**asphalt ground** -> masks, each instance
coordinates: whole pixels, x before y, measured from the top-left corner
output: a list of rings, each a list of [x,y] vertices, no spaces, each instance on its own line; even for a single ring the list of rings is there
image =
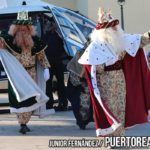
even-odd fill
[[[65,149],[70,150],[83,150],[104,149],[108,149],[108,147],[105,147],[104,142],[104,138],[96,137],[95,128],[95,126],[93,122],[88,124],[86,130],[80,130],[78,126],[76,125],[76,121],[72,112],[73,111],[65,111],[63,112],[57,112],[54,114],[46,118],[42,119],[40,119],[36,116],[32,116],[30,123],[29,121],[29,126],[31,130],[31,132],[29,132],[25,135],[23,135],[18,132],[19,130],[19,126],[15,114],[0,114],[0,150],[47,150],[51,149],[56,150],[61,150]],[[145,123],[147,124],[138,125],[134,127],[130,128],[126,130],[125,136],[150,136],[150,123]],[[86,141],[86,143],[89,139],[91,144],[92,142],[96,142],[100,143],[94,146],[93,148],[90,144],[85,147],[82,145],[74,146],[71,142],[80,141]],[[3,101],[7,100],[7,95],[5,94],[0,94],[0,101],[4,100]],[[54,139],[57,143],[59,143],[61,147],[54,147],[54,143],[53,145]],[[70,142],[68,147],[63,143],[67,143],[65,142]],[[133,147],[129,149],[133,149],[135,147]],[[135,149],[140,149],[140,147],[139,147]],[[144,148],[142,149],[148,149],[146,148],[148,147]],[[102,143],[102,146],[99,144]],[[62,141],[59,140],[64,140]],[[121,149],[123,148],[118,148]]]

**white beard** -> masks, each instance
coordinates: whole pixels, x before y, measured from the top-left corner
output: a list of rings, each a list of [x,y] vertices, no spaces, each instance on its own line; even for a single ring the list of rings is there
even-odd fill
[[[125,50],[125,47],[126,43],[125,38],[123,38],[125,34],[123,30],[119,27],[121,26],[117,26],[117,30],[115,30],[112,28],[103,29],[97,30],[95,29],[91,35],[91,40],[94,41],[100,41],[107,42],[111,44],[115,53],[118,55]]]

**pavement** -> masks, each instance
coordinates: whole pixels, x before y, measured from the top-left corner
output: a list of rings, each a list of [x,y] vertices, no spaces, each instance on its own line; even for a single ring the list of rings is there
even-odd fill
[[[83,150],[104,149],[104,150],[109,148],[105,148],[103,144],[102,148],[100,145],[96,147],[60,147],[52,147],[51,145],[53,141],[54,140],[58,140],[56,141],[62,140],[66,142],[67,140],[70,141],[75,140],[73,141],[82,140],[86,140],[86,141],[90,140],[94,141],[103,142],[104,139],[96,136],[94,123],[89,123],[86,129],[87,130],[80,130],[76,124],[76,121],[72,112],[73,111],[65,111],[63,112],[57,112],[54,114],[46,118],[42,119],[40,119],[36,116],[32,116],[30,123],[29,121],[29,126],[31,130],[31,132],[29,132],[25,135],[21,135],[18,131],[19,130],[19,126],[16,117],[16,115],[12,114],[0,114],[0,150],[50,150],[48,149],[57,150],[79,150],[77,149]],[[127,129],[125,135],[128,136],[150,136],[150,123],[145,123],[147,124],[138,125],[134,127]],[[0,101],[7,99],[7,98],[6,94],[0,94]]]

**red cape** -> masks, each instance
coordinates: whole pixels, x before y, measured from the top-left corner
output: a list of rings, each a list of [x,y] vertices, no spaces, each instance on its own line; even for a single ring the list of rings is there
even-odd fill
[[[147,64],[144,53],[142,49],[139,49],[135,57],[131,57],[130,55],[126,54],[124,59],[123,62],[123,69],[126,81],[126,89],[127,93],[126,98],[126,107],[125,126],[127,127],[132,126],[136,124],[144,123],[148,121],[147,116],[148,118],[148,111],[150,108],[150,72],[148,67]],[[94,116],[95,123],[96,125],[96,129],[106,129],[112,126],[113,122],[114,123],[112,119],[108,116],[100,105],[94,94],[92,85],[91,80],[91,66],[89,65],[85,65],[85,73],[90,91],[92,101]],[[106,105],[104,109],[107,109],[113,117],[117,120],[111,113],[107,107]]]
[[[137,124],[143,123],[148,121],[148,111],[150,108],[150,71],[147,64],[144,53],[145,52],[141,49],[139,49],[137,54],[136,57],[132,57],[128,55],[125,56],[124,61],[124,71],[126,82],[126,89],[127,93],[126,100],[126,111],[125,126],[128,127]]]

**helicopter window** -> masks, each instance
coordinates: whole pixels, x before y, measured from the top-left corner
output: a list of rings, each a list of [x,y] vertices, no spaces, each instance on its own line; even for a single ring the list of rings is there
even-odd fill
[[[65,20],[67,19],[59,16],[57,16],[58,20],[60,24],[59,25],[61,26],[61,30],[62,29],[65,36],[66,37],[70,38],[80,43],[82,43],[82,40],[78,37],[80,37],[78,33],[73,27],[68,20]]]
[[[60,12],[65,15],[71,20],[75,23],[78,28],[82,33],[85,37],[87,40],[89,36],[92,31],[95,27],[96,26],[95,22],[91,21],[91,20],[86,18],[86,17],[81,15],[76,12],[76,13],[70,10],[63,9],[61,8],[57,8],[59,12]]]
[[[69,38],[75,41],[80,43],[84,43],[84,41],[79,33],[71,22],[66,18],[58,12],[56,11],[58,10],[53,9],[53,13],[54,13],[56,18],[57,18],[58,23],[63,33],[66,38]]]
[[[87,20],[85,20],[85,19],[78,16],[74,15],[69,12],[64,13],[73,21],[74,21],[76,25],[84,35],[86,38],[87,39],[92,31],[95,27],[95,24],[93,24]]]

